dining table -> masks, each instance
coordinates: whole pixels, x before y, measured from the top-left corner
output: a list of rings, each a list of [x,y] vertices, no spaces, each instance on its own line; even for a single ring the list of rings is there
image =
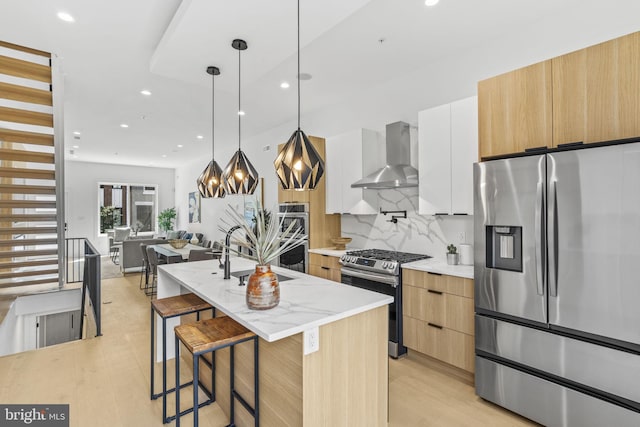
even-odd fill
[[[176,262],[178,258],[182,261],[187,261],[191,250],[206,250],[207,248],[189,243],[182,248],[175,248],[169,244],[159,244],[153,245],[154,250],[162,257],[166,258],[167,260],[171,259]]]

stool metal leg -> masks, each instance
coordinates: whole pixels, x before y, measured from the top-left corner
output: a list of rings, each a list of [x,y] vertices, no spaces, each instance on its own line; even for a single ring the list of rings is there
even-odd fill
[[[163,402],[163,422],[166,423],[168,422],[167,417],[167,388],[166,367],[167,363],[166,362],[167,349],[166,336],[166,317],[163,317],[162,322],[162,360],[163,390],[162,394]],[[175,388],[178,389],[180,384],[178,381]]]
[[[150,350],[150,396],[151,400],[155,400],[158,396],[154,396],[154,332],[154,326],[155,322],[154,313],[155,315],[153,308],[151,308],[151,315],[150,324],[151,332],[150,343],[151,341]]]
[[[199,407],[198,402],[199,380],[199,355],[194,353],[193,358],[193,423],[194,427],[198,427],[198,411]]]
[[[234,419],[234,361],[234,350],[235,346],[229,347],[230,353],[230,380],[229,378],[230,384],[230,422],[229,426],[235,426]]]
[[[175,372],[176,384],[180,384],[180,377],[179,358],[180,360],[179,351],[179,340],[177,336],[175,338]],[[175,411],[176,415],[175,417],[176,423],[176,427],[179,427],[180,423],[180,387],[175,387],[175,407],[176,405]]]
[[[254,342],[254,423],[255,427],[259,427],[259,340],[256,335]]]

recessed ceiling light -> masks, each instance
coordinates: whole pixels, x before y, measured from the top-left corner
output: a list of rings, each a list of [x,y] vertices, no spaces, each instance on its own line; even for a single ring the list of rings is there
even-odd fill
[[[78,149],[80,147],[77,145],[73,145],[74,150],[75,149]]]
[[[439,3],[439,0],[425,0],[425,5],[428,6],[434,6]]]
[[[125,123],[121,124],[120,123],[120,127],[124,128],[128,128],[130,126],[127,124],[123,124]]]
[[[245,112],[243,111],[238,111],[238,115],[243,116],[245,115]]]
[[[65,12],[58,12],[57,14],[58,18],[66,22],[74,22],[75,20],[69,13]]]
[[[288,82],[282,82],[280,85],[281,88],[284,89],[288,89],[290,86]]]
[[[205,138],[201,135],[197,135],[196,138],[198,139],[202,139]]]
[[[178,148],[182,148],[184,146],[182,144],[178,144],[177,146]]]
[[[142,95],[149,96],[152,94],[150,91],[145,89],[146,90],[141,90],[140,92]]]
[[[81,135],[81,132],[77,131],[75,131],[74,130],[73,135]]]
[[[163,154],[162,157],[165,158],[168,156],[165,154]]]

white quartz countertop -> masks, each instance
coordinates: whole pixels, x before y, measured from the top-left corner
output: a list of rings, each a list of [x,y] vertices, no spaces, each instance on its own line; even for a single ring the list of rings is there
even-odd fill
[[[402,264],[402,268],[429,272],[471,279],[474,279],[474,269],[473,265],[448,265],[445,261],[433,258],[422,260]]]
[[[196,294],[267,341],[272,342],[323,325],[386,305],[394,301],[392,297],[278,267],[272,267],[272,271],[294,279],[280,282],[280,304],[273,309],[261,311],[248,309],[245,300],[246,286],[238,286],[239,280],[233,276],[228,280],[223,280],[223,271],[219,269],[217,260],[171,264],[159,266],[159,280],[174,280],[184,288]],[[255,270],[255,262],[240,258],[231,258],[231,271]]]
[[[356,249],[352,249],[338,250],[334,248],[317,248],[313,249],[309,249],[309,252],[312,253],[337,257],[341,257],[342,255],[346,254],[347,251],[355,250]]]

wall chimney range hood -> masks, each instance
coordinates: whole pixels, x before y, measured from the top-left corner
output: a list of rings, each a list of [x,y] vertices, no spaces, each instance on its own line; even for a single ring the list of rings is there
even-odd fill
[[[351,188],[376,189],[388,189],[414,187],[418,187],[418,171],[410,165],[410,127],[408,123],[402,122],[397,122],[386,125],[386,155],[387,165],[381,169],[351,184]]]

